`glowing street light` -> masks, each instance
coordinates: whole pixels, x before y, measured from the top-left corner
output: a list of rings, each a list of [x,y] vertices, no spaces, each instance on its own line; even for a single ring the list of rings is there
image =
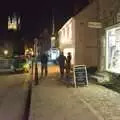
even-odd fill
[[[4,50],[4,55],[8,56],[6,55],[8,55],[8,50]]]

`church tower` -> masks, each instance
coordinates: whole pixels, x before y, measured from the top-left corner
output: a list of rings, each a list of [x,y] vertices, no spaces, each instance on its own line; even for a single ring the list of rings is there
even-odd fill
[[[20,22],[20,17],[16,16],[16,14],[11,15],[13,16],[8,16],[8,30],[19,31],[20,30],[20,26],[21,22],[20,24],[21,20]]]
[[[52,48],[56,47],[56,43],[55,45],[56,41],[55,30],[55,19],[53,14],[52,19],[52,29],[51,42],[51,48]]]
[[[15,55],[16,54],[23,54],[24,50],[24,42],[25,41],[21,40],[21,18],[18,14],[14,13],[12,15],[11,13],[8,17],[8,31],[7,35],[8,33],[7,37],[9,37],[7,39],[11,42],[13,50],[13,54]]]

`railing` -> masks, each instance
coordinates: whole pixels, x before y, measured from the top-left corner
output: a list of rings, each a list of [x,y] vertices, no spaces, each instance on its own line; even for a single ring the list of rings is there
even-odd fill
[[[12,60],[13,59],[0,59],[0,69],[10,69],[11,68]]]

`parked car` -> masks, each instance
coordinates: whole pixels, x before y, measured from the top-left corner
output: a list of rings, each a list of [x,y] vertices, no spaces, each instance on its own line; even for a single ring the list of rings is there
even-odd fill
[[[29,72],[30,68],[31,68],[31,64],[30,63],[27,59],[23,58],[14,58],[12,61],[11,68],[13,72],[19,71],[28,72]]]

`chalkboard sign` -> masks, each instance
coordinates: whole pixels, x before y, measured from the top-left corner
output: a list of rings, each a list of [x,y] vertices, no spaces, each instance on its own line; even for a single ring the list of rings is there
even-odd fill
[[[74,66],[74,83],[75,87],[80,84],[83,83],[86,85],[88,85],[88,79],[87,74],[87,70],[85,65],[78,65]]]

